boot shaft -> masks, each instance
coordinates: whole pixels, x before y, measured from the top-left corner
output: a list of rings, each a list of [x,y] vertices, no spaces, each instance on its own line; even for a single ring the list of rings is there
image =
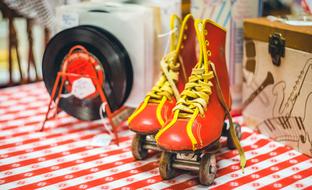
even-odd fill
[[[196,32],[194,26],[194,20],[193,16],[190,14],[184,17],[180,31],[178,43],[176,50],[178,55],[178,58],[181,63],[179,78],[179,80],[177,86],[179,92],[182,92],[187,81],[189,76],[190,76],[193,68],[196,64],[197,63],[196,50]]]
[[[207,19],[203,21],[204,31],[203,30],[205,40],[206,50],[206,54],[208,57],[208,61],[210,61],[215,65],[215,69],[217,73],[217,76],[216,76],[212,79],[213,87],[214,92],[216,93],[218,89],[216,88],[217,86],[215,77],[217,77],[218,77],[223,96],[224,96],[225,102],[227,104],[228,108],[231,108],[231,104],[230,85],[229,78],[226,61],[225,56],[225,52],[226,33],[225,29],[224,29],[217,24],[210,20]],[[211,65],[209,68],[210,72],[212,70]]]

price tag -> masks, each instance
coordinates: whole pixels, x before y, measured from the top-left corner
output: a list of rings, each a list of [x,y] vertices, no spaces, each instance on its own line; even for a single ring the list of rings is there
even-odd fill
[[[90,95],[94,93],[96,89],[94,85],[93,84],[92,80],[89,78],[85,78],[83,77],[78,79],[73,82],[72,90],[71,94],[80,99],[83,99]]]
[[[107,146],[111,143],[112,139],[111,135],[107,134],[100,134],[102,135],[98,135],[94,137],[93,138],[91,144],[93,146]]]

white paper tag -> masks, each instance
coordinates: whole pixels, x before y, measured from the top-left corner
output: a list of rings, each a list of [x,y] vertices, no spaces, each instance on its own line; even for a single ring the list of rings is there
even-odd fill
[[[76,26],[80,25],[79,24],[79,15],[76,13],[65,13],[62,15],[61,22],[61,28],[62,30]]]
[[[94,85],[93,84],[92,80],[90,78],[86,78],[82,77],[83,78],[78,79],[73,82],[72,90],[71,94],[72,94],[76,97],[80,99],[83,99],[88,96],[94,93],[96,89]]]
[[[108,134],[101,134],[99,135],[98,135],[94,137],[93,138],[91,144],[93,146],[107,146],[111,143],[112,139],[112,137]]]
[[[277,21],[282,22],[289,25],[298,26],[312,26],[312,21],[296,20],[289,20],[273,16],[269,15],[268,17],[267,15],[267,19],[269,19],[271,21]]]
[[[307,21],[293,20],[286,20],[283,22],[289,25],[298,26],[312,26],[312,22],[311,21]]]

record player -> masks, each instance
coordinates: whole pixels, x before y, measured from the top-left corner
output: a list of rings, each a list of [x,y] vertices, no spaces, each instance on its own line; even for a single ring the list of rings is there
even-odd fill
[[[155,34],[153,22],[153,15],[151,9],[146,7],[132,4],[107,3],[101,3],[91,2],[62,6],[57,9],[57,31],[59,31],[50,41],[47,46],[43,59],[43,79],[48,90],[51,94],[56,77],[62,66],[67,61],[75,62],[76,66],[68,65],[68,69],[77,73],[86,75],[95,74],[90,72],[81,62],[87,61],[83,57],[88,55],[95,62],[96,74],[101,81],[101,74],[105,80],[102,86],[109,106],[112,111],[118,110],[121,106],[136,107],[144,97],[147,91],[151,89],[154,82],[154,75],[158,75],[159,70],[154,69],[153,39]],[[72,93],[74,83],[80,77],[68,77],[65,82],[65,87],[61,94],[70,95],[60,100],[59,107],[63,110],[77,118],[84,120],[95,120],[100,118],[99,111],[101,104],[100,96],[96,92],[88,94],[82,98]],[[78,45],[82,46],[89,52],[87,53],[76,50],[69,54],[71,48]]]

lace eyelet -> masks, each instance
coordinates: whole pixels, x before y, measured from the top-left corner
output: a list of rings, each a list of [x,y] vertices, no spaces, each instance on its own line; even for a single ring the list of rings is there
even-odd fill
[[[207,35],[208,33],[207,29],[204,30],[204,35]]]
[[[184,45],[180,45],[182,46],[179,48],[183,49],[184,47]]]
[[[185,41],[187,39],[187,35],[184,35],[183,38]]]
[[[208,56],[211,56],[212,54],[210,50],[208,50],[207,53]]]
[[[184,29],[187,30],[188,30],[188,25],[185,25]]]
[[[210,44],[208,40],[205,40],[205,41],[206,46],[210,46],[208,45]]]

